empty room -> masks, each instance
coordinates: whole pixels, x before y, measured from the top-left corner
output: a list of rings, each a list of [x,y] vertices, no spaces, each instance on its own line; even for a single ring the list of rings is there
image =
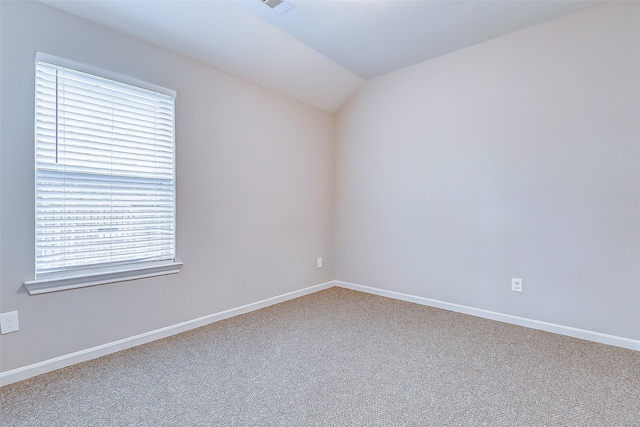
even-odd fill
[[[0,426],[556,426],[640,426],[640,1],[440,0],[82,0],[0,0]]]

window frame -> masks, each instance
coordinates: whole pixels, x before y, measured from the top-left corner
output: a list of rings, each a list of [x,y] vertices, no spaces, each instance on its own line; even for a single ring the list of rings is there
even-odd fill
[[[173,237],[174,253],[174,259],[161,261],[124,263],[116,266],[91,268],[75,270],[65,270],[53,273],[34,275],[35,279],[24,282],[25,287],[31,295],[105,284],[178,273],[184,263],[177,261],[177,229],[176,224],[177,204],[175,177],[173,192],[173,207],[174,233]],[[35,52],[34,71],[36,62],[45,62],[52,65],[66,68],[98,77],[133,86],[176,98],[176,92],[172,90],[113,72],[40,52]],[[175,106],[173,112],[174,145],[173,162],[176,171],[175,140]],[[35,177],[37,172],[37,162],[34,157],[34,194],[35,194],[37,181]],[[34,114],[34,156],[35,156],[36,127]],[[35,265],[36,250],[34,246],[34,269]],[[35,110],[35,91],[34,93],[34,112]],[[34,215],[34,233],[36,226]],[[37,210],[34,203],[34,214]]]

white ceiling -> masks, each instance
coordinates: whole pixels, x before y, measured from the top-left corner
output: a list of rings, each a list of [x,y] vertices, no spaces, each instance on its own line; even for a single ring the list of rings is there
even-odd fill
[[[335,112],[368,79],[384,74],[563,15],[594,5],[599,1],[562,0],[291,0],[297,7],[285,15],[278,15],[259,0],[41,0],[50,5],[173,51],[181,53],[211,66],[330,112]]]

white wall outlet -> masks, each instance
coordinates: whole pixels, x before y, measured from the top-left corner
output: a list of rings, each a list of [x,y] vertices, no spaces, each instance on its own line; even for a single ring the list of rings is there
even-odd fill
[[[322,268],[323,266],[323,260],[320,256],[318,259],[317,257],[317,268]]]
[[[16,311],[6,313],[0,314],[0,334],[6,334],[12,332],[19,331],[18,312]]]
[[[514,292],[523,292],[523,280],[520,278],[512,278],[511,286],[511,290]]]

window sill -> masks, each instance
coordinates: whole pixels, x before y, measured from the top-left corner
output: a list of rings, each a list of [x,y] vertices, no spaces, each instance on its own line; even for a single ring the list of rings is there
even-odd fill
[[[30,295],[35,295],[66,290],[119,282],[179,273],[183,263],[181,262],[166,263],[123,269],[102,271],[97,273],[68,275],[38,279],[23,282]]]

